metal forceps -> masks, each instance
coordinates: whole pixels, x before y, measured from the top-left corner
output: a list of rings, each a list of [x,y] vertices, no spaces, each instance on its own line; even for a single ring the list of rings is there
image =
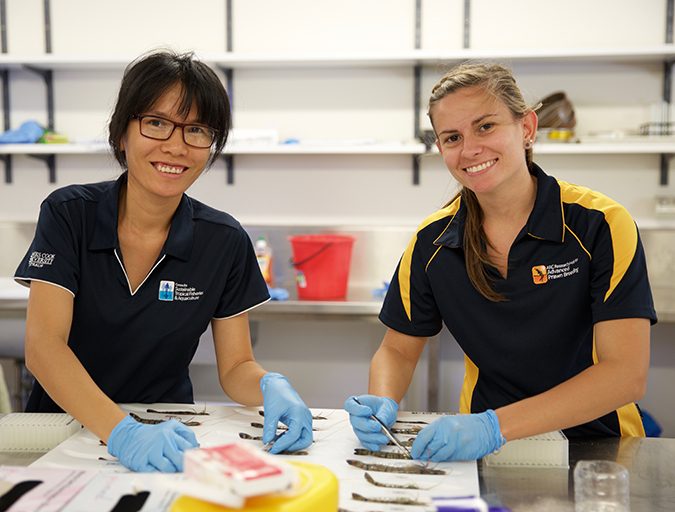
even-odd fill
[[[409,450],[400,442],[386,425],[378,418],[373,414],[369,417],[376,421],[380,425],[381,429],[385,435],[399,450],[403,452],[407,459],[413,459],[413,458]],[[353,399],[357,404],[362,405],[355,396]]]
[[[267,443],[262,447],[265,452],[269,452],[278,439],[285,433],[285,431],[281,431],[281,432],[276,433],[272,440]]]

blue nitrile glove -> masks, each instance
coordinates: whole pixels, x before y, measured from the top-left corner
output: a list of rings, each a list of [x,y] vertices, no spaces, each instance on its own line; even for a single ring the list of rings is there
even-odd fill
[[[396,401],[388,397],[384,397],[366,394],[362,395],[349,397],[344,404],[344,409],[350,414],[350,422],[355,433],[363,446],[368,449],[374,451],[379,451],[382,446],[390,442],[383,432],[381,426],[370,416],[374,415],[388,427],[392,426],[396,420],[399,407]]]
[[[192,430],[176,420],[171,420],[153,425],[147,425],[136,421],[131,416],[127,416],[112,429],[107,444],[109,453],[117,458],[125,466],[133,471],[140,472],[183,472],[184,450],[200,446]]]
[[[375,288],[372,292],[372,296],[375,298],[384,298],[386,295],[388,291],[390,284],[388,281],[383,281],[383,286],[380,288]]]
[[[274,288],[268,286],[268,292],[270,295],[271,300],[281,301],[288,300],[289,296],[288,290],[284,288]]]
[[[16,129],[7,131],[1,134],[0,135],[0,143],[36,143],[45,132],[44,128],[35,121],[30,120],[23,123]]]
[[[497,416],[493,410],[490,409],[482,413],[444,416],[436,420],[420,431],[412,446],[411,453],[414,459],[429,460],[435,462],[476,460],[501,448],[507,442],[501,433]]]
[[[296,451],[310,446],[313,440],[312,427],[312,414],[298,394],[284,376],[278,373],[267,373],[260,379],[260,385],[263,396],[264,418],[263,443],[266,444],[272,441],[276,433],[277,425],[280,420],[289,428],[273,445],[269,452],[274,454],[284,451]]]

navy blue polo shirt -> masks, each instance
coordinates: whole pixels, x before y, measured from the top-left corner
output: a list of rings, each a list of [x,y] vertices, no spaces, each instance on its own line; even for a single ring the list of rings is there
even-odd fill
[[[486,267],[494,288],[508,300],[494,303],[481,295],[471,284],[465,267],[463,240],[466,209],[460,198],[428,217],[420,226],[402,256],[380,313],[380,320],[389,327],[404,334],[423,337],[436,335],[445,324],[465,353],[465,375],[460,398],[460,413],[481,412],[489,408],[493,409],[542,393],[569,379],[597,362],[594,348],[593,327],[596,322],[613,319],[642,317],[657,322],[647,275],[644,252],[634,221],[623,207],[600,193],[550,177],[534,164],[532,173],[537,177],[537,193],[534,206],[526,225],[516,238],[509,253],[507,279],[503,278],[495,267]],[[629,404],[592,422],[567,430],[567,435],[645,435],[636,404]]]
[[[188,369],[201,337],[211,320],[236,316],[269,300],[267,287],[260,273],[251,241],[241,225],[228,214],[218,211],[184,195],[172,219],[169,234],[157,262],[137,290],[132,291],[125,272],[117,235],[118,201],[120,187],[127,181],[124,173],[117,181],[68,186],[54,192],[42,203],[34,240],[16,272],[15,279],[26,286],[33,280],[44,281],[66,289],[74,296],[74,309],[68,344],[89,374],[106,395],[118,403],[140,402],[145,403],[164,402],[189,403],[194,400]],[[36,381],[26,411],[61,411]]]

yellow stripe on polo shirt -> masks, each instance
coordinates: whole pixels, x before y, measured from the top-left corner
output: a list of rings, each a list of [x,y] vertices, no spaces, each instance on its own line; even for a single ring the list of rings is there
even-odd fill
[[[645,437],[646,435],[641,417],[637,405],[634,403],[630,403],[619,408],[616,412],[618,416],[619,424],[622,437]]]
[[[601,212],[604,216],[610,230],[613,254],[613,268],[608,289],[604,298],[604,302],[608,299],[629,268],[637,248],[637,229],[633,220],[627,211],[620,205],[603,194],[593,191],[587,188],[559,181],[563,203],[577,204],[585,208]]]
[[[642,419],[637,406],[635,403],[629,403],[617,409],[616,412],[619,424],[620,432],[622,437],[645,437],[646,435]],[[593,342],[592,359],[595,366],[599,361],[597,354],[596,346],[595,333],[593,336]]]
[[[412,257],[417,240],[417,234],[429,225],[445,217],[449,216],[453,217],[459,208],[460,200],[459,198],[449,205],[426,218],[420,225],[415,234],[411,239],[401,259],[398,275],[399,287],[401,299],[407,316],[409,321],[412,321],[411,314],[410,280],[411,272]],[[452,219],[452,217],[448,223],[448,227]]]
[[[465,355],[465,374],[460,396],[459,411],[462,414],[471,414],[471,404],[472,396],[478,380],[479,372],[478,368],[469,357]]]

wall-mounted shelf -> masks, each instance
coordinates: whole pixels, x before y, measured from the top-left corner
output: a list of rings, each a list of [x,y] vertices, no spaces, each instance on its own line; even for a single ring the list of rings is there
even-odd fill
[[[245,154],[265,155],[322,154],[366,154],[419,155],[425,153],[425,147],[423,143],[398,143],[350,144],[293,144],[265,145],[241,144],[227,145],[222,154],[240,155]],[[68,154],[100,154],[109,152],[109,146],[105,141],[96,143],[34,144],[0,144],[0,154],[24,155],[47,154],[63,155]]]
[[[363,154],[420,155],[438,152],[435,148],[431,151],[426,151],[424,143],[412,143],[334,144],[280,144],[276,145],[236,144],[227,145],[222,154],[241,155],[286,155],[323,154],[334,155],[338,154],[355,155]],[[579,143],[536,143],[534,147],[535,154],[557,154],[561,155],[578,154],[675,154],[675,137],[645,137],[643,141],[633,139],[629,141],[596,142],[586,139]],[[100,154],[109,152],[109,145],[105,142],[89,143],[43,144],[0,144],[0,154],[26,155],[37,154]]]
[[[371,68],[404,67],[412,68],[414,75],[413,109],[414,115],[414,138],[423,141],[419,120],[422,73],[423,66],[445,66],[470,59],[536,63],[589,62],[636,64],[654,62],[663,64],[663,100],[670,104],[672,64],[675,60],[675,46],[673,42],[673,0],[666,0],[665,44],[622,47],[600,46],[572,48],[471,48],[471,0],[464,0],[463,18],[463,48],[449,51],[422,49],[422,1],[416,0],[414,10],[415,24],[413,49],[403,51],[288,53],[261,52],[257,53],[245,53],[233,51],[233,22],[234,12],[232,0],[227,0],[225,4],[226,36],[224,52],[198,53],[199,59],[224,71],[228,93],[233,96],[233,70],[249,68],[310,68],[319,69],[329,67]],[[5,129],[9,129],[9,115],[8,74],[15,69],[25,69],[40,74],[45,80],[47,92],[47,116],[49,128],[53,129],[54,112],[52,75],[54,71],[69,70],[121,70],[135,59],[137,55],[119,55],[104,57],[89,55],[60,55],[52,50],[52,21],[50,0],[44,0],[43,5],[45,46],[43,55],[11,55],[7,53],[7,18],[3,0],[0,11],[0,26],[1,38],[0,69],[4,86],[3,107],[5,114]],[[405,154],[412,155],[413,184],[418,184],[420,176],[419,159],[428,149],[419,144],[411,144],[404,147],[391,148],[381,145],[360,148],[312,147],[292,146],[281,148],[227,148],[223,156],[226,163],[228,184],[234,182],[234,154]],[[542,154],[660,153],[660,184],[668,184],[669,161],[673,152],[670,144],[644,146],[640,143],[612,144],[604,145],[600,142],[576,147],[569,145],[555,147],[539,145],[537,149]],[[46,160],[50,168],[50,180],[55,180],[55,155],[100,152],[104,149],[79,149],[72,145],[69,150],[31,152],[27,154]],[[11,183],[13,151],[0,151],[0,159],[4,160],[6,181]]]
[[[298,155],[409,155],[417,159],[422,155],[439,154],[435,146],[428,151],[423,143],[411,143],[335,144],[284,144],[272,145],[236,143],[226,146],[222,154],[227,159],[237,155],[259,155],[263,156]],[[579,143],[537,143],[534,147],[535,154],[558,155],[629,154],[655,154],[671,156],[675,153],[675,137],[650,137],[648,138],[598,142],[590,138],[584,139]],[[86,155],[109,154],[109,145],[105,142],[86,143],[44,144],[0,144],[0,159],[13,155],[26,155],[46,160],[50,170],[50,182],[55,182],[54,155]],[[11,184],[11,176],[6,176],[6,182]],[[231,184],[231,175],[227,180]]]
[[[604,141],[593,140],[593,138],[586,138],[577,143],[536,142],[533,148],[534,155],[558,155],[621,154],[675,154],[675,137],[645,137],[641,139],[635,138],[630,140]],[[428,152],[439,154],[435,146]]]
[[[577,154],[583,155],[586,154],[675,154],[675,138],[669,137],[649,137],[656,140],[635,140],[599,141],[583,140],[579,143],[538,143],[534,145],[534,154],[572,155]]]
[[[428,65],[440,65],[474,59],[483,60],[548,62],[552,61],[559,62],[564,61],[641,62],[649,61],[658,62],[675,59],[675,45],[666,44],[654,46],[627,48],[582,48],[576,49],[562,48],[541,49],[537,50],[527,49],[498,50],[494,49],[466,49],[446,52],[423,50],[411,50],[406,52],[373,54],[309,54],[299,55],[277,54],[250,54],[232,53],[201,55],[202,59],[222,67],[237,69],[241,68],[272,67],[340,67],[344,66],[355,67],[382,67]]]
[[[579,62],[592,61],[615,63],[658,62],[675,59],[675,44],[664,44],[652,46],[619,48],[615,47],[564,48],[514,49],[501,49],[497,50],[485,49],[469,49],[453,52],[446,52],[435,55],[429,55],[424,58],[423,64],[442,64],[449,61],[459,61],[471,59],[486,60],[548,62]]]
[[[250,68],[394,67],[414,67],[416,84],[420,81],[421,67],[427,65],[444,65],[469,59],[527,62],[611,62],[629,63],[666,62],[669,66],[675,59],[675,44],[642,47],[610,48],[596,47],[592,48],[506,49],[464,49],[446,52],[416,49],[402,52],[289,54],[228,52],[200,54],[202,60],[225,71],[228,78],[228,90],[232,88],[231,70]],[[385,143],[357,145],[326,144],[320,145],[301,144],[270,146],[260,146],[239,144],[230,146],[223,152],[227,170],[227,183],[234,183],[233,155],[272,155],[351,154],[355,155],[398,154],[412,155],[413,184],[419,184],[419,156],[427,153],[424,144],[414,143],[394,144]],[[136,56],[107,57],[76,55],[47,54],[24,56],[0,54],[0,70],[26,69],[40,73],[50,73],[54,71],[103,70],[121,70]],[[675,139],[667,141],[651,142],[630,141],[588,142],[581,144],[537,144],[536,151],[541,154],[661,154],[661,184],[668,184],[668,160],[675,151]],[[49,167],[50,181],[55,181],[55,154],[90,154],[107,152],[107,146],[68,144],[52,148],[41,145],[0,146],[0,157],[5,163],[5,183],[11,183],[12,167],[10,154],[27,154],[45,160]],[[53,95],[51,80],[46,80],[48,100]],[[418,111],[419,90],[416,85],[415,111]],[[53,106],[48,109],[48,118],[53,119]]]
[[[408,155],[416,157],[425,153],[426,149],[425,144],[413,142],[409,143],[337,144],[290,144],[268,145],[236,144],[228,145],[221,154],[225,157],[227,172],[227,183],[233,183],[233,169],[232,156],[237,155],[387,155]],[[45,160],[47,164],[51,183],[56,182],[55,167],[55,155],[85,155],[106,154],[110,152],[108,144],[104,142],[97,143],[33,144],[0,144],[0,159],[5,159],[14,155],[25,155]],[[10,168],[6,166],[5,183],[12,183]]]
[[[412,50],[400,52],[365,53],[318,53],[314,54],[248,53],[227,52],[198,54],[200,59],[209,64],[228,69],[291,67],[403,67],[445,64],[473,59],[483,60],[549,62],[579,62],[590,61],[615,62],[661,62],[675,59],[675,44],[666,44],[654,46],[617,48],[590,48],[508,49],[465,49],[447,52],[432,50]],[[96,56],[47,54],[21,56],[0,54],[0,68],[7,69],[31,68],[49,70],[60,70],[123,69],[138,55],[107,57]]]
[[[668,0],[667,11],[666,44],[620,48],[612,47],[483,49],[470,48],[470,0],[465,0],[463,48],[451,51],[421,50],[421,1],[415,3],[415,49],[394,52],[348,53],[333,52],[319,53],[245,53],[232,51],[232,1],[226,0],[227,35],[225,52],[198,53],[201,60],[224,71],[228,93],[233,94],[233,69],[260,68],[391,67],[412,67],[414,72],[414,138],[423,140],[419,120],[422,67],[426,65],[446,65],[471,59],[519,62],[605,62],[628,63],[659,62],[664,64],[664,101],[670,102],[670,74],[675,55],[672,33],[673,0]],[[0,55],[0,69],[4,85],[3,108],[5,115],[5,129],[9,129],[9,113],[8,76],[11,70],[26,69],[43,76],[46,85],[48,129],[54,129],[53,72],[64,70],[119,70],[127,66],[137,56],[121,55],[105,57],[81,55],[61,55],[52,53],[51,34],[51,6],[49,0],[44,1],[45,53],[36,55],[8,55],[6,41],[6,15],[3,2],[0,11],[2,51]],[[420,184],[420,156],[428,150],[420,143],[393,146],[382,144],[338,147],[333,145],[318,146],[302,145],[270,147],[229,147],[224,152],[228,184],[234,183],[234,154],[268,154],[272,155],[295,154],[403,154],[412,155],[413,184]],[[672,151],[667,144],[661,151],[656,144],[646,148],[639,144],[617,146],[597,144],[579,147],[542,147],[540,152],[551,154],[654,153],[661,154],[661,185],[668,183],[669,161]],[[103,153],[106,149],[70,145],[57,149],[40,148],[34,151],[29,148],[0,150],[0,158],[5,163],[5,183],[12,183],[12,154],[22,153],[45,160],[49,168],[50,182],[56,181],[55,154]]]
[[[23,155],[47,155],[51,154],[55,155],[76,154],[100,154],[109,152],[109,147],[107,143],[102,142],[100,143],[88,143],[44,144],[40,143],[36,144],[0,144],[0,154]]]
[[[357,144],[322,144],[318,145],[310,144],[295,144],[263,145],[235,144],[226,146],[224,153],[235,155],[302,155],[321,154],[336,155],[340,154],[353,155],[420,155],[426,152],[425,144],[412,142],[400,144],[392,143]]]

